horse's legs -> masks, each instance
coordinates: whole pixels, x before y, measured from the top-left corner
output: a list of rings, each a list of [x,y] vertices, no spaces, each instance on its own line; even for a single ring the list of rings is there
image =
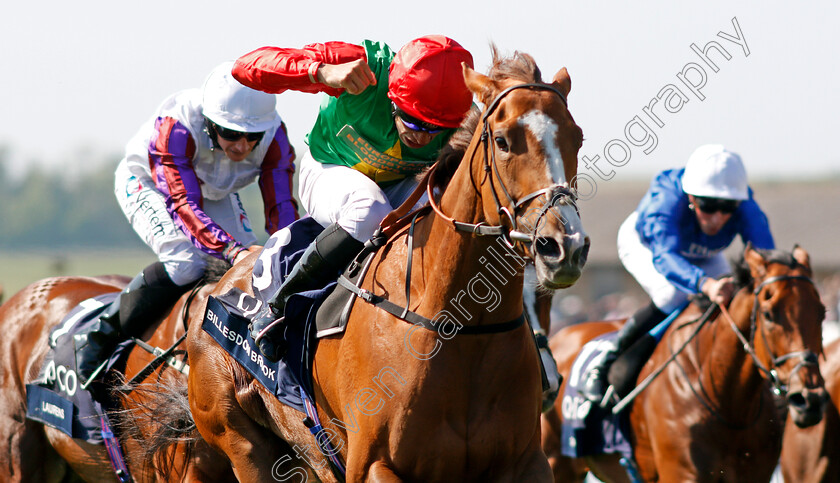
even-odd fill
[[[315,481],[317,477],[302,457],[294,454],[289,445],[266,428],[261,426],[248,415],[238,401],[232,374],[207,370],[201,371],[191,370],[188,387],[190,408],[198,431],[209,445],[227,456],[231,462],[237,479],[244,482],[259,481],[285,481],[297,474]],[[194,366],[213,367],[212,362],[199,360],[219,351],[194,351],[190,353]],[[217,367],[227,367],[221,361]]]
[[[0,417],[0,433],[4,435],[0,442],[0,481],[6,482],[25,481],[53,482],[78,480],[66,464],[50,445],[44,433],[43,425],[32,421],[23,419],[23,414],[10,416],[3,413]]]
[[[46,427],[44,429],[50,444],[55,450],[81,479],[85,481],[94,481],[117,480],[115,476],[104,445],[91,444],[84,441],[71,438],[57,429]]]

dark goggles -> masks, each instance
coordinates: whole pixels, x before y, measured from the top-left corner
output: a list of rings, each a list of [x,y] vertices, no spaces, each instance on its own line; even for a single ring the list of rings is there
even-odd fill
[[[725,214],[731,214],[735,212],[738,207],[740,202],[737,200],[694,196],[694,205],[701,211],[707,214],[712,214],[719,211]]]
[[[410,130],[422,132],[430,134],[435,134],[440,132],[447,128],[423,121],[411,116],[399,108],[394,103],[393,107],[394,115],[400,118],[403,124]]]
[[[214,123],[212,124],[213,129],[220,138],[230,142],[235,142],[239,140],[244,136],[248,142],[260,141],[263,137],[265,133],[263,132],[243,132],[225,128]]]

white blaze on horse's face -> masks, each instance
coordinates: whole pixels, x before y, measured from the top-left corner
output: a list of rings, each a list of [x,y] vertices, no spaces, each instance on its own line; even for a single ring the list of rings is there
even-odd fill
[[[564,163],[562,157],[559,147],[555,141],[557,137],[558,127],[556,123],[542,111],[532,110],[519,118],[518,123],[522,126],[529,130],[540,143],[546,156],[546,163],[549,169],[550,178],[557,184],[568,186],[568,181],[565,177]]]
[[[565,174],[565,166],[560,149],[556,142],[558,131],[558,124],[542,111],[532,110],[518,119],[518,123],[531,132],[541,145],[546,157],[546,164],[549,171],[549,175],[555,184],[569,187]],[[583,230],[582,223],[577,212],[574,207],[568,204],[561,204],[560,209],[562,218],[561,222],[564,226],[567,236],[573,239],[573,248],[577,249],[585,243],[586,234]]]

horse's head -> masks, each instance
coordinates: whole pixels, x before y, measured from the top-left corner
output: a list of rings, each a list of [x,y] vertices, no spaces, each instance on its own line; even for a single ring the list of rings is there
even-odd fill
[[[465,83],[485,106],[479,126],[481,133],[473,158],[472,175],[480,184],[484,220],[488,223],[505,226],[510,230],[507,239],[510,244],[520,242],[526,254],[534,260],[539,283],[549,289],[565,288],[576,282],[586,261],[590,242],[583,229],[572,184],[577,172],[577,155],[582,143],[582,131],[575,123],[567,108],[567,97],[572,83],[565,67],[556,74],[551,85],[541,82],[539,70],[530,55],[516,53],[512,59],[499,60],[494,48],[494,65],[487,77],[464,65]]]
[[[752,301],[741,303],[742,311],[750,310],[750,335],[759,368],[770,381],[779,395],[785,395],[790,414],[794,422],[801,427],[811,426],[821,420],[827,397],[823,379],[819,371],[818,355],[822,353],[822,323],[826,311],[812,279],[812,273],[807,252],[796,245],[791,253],[775,251],[762,253],[748,245],[745,250],[741,279],[748,270],[752,294],[743,294]]]

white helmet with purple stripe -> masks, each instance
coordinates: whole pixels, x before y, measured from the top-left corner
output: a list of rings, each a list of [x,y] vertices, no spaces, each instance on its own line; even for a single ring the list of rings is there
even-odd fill
[[[241,84],[232,76],[231,72],[234,62],[228,61],[217,66],[209,75],[204,84],[202,96],[203,115],[217,125],[227,129],[242,132],[263,132],[279,123],[279,116],[276,110],[276,100],[275,95],[266,93],[252,89]]]

